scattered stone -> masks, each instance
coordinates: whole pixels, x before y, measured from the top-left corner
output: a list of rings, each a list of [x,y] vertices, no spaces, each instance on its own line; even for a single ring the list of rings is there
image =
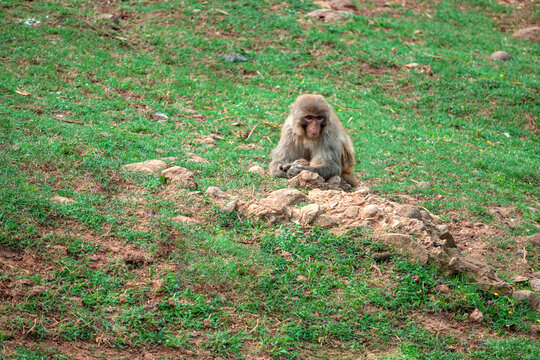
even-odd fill
[[[447,225],[443,224],[444,225],[440,225],[436,226],[436,228],[441,234],[444,233],[448,232],[448,228],[449,229]]]
[[[162,171],[161,174],[166,180],[168,182],[175,183],[173,184],[184,186],[192,190],[196,189],[198,185],[195,179],[194,173],[189,170],[179,166],[174,166]]]
[[[219,56],[225,59],[226,61],[231,62],[247,62],[247,58],[244,56],[240,54],[237,53],[233,55],[220,54]]]
[[[187,155],[189,156],[188,161],[192,162],[203,163],[209,163],[211,162],[202,157],[192,153],[188,153]]]
[[[167,168],[167,164],[165,161],[154,159],[156,160],[151,160],[124,165],[123,168],[130,171],[138,172],[142,172],[148,174],[152,174],[157,173]]]
[[[382,252],[378,253],[375,253],[371,255],[371,257],[374,261],[378,262],[382,262],[387,260],[391,258],[392,257],[392,253],[388,252]]]
[[[476,307],[475,310],[469,315],[469,319],[474,322],[477,323],[481,323],[484,317],[483,313],[479,310]]]
[[[449,286],[445,284],[440,284],[435,287],[435,290],[440,293],[446,294],[450,294],[451,292],[451,290]]]
[[[307,277],[302,275],[298,275],[296,279],[297,282],[304,282],[308,280],[308,278]]]
[[[352,1],[350,0],[314,0],[313,3],[324,8],[338,10],[347,10],[352,11],[356,9],[356,8]]]
[[[492,59],[502,61],[506,61],[513,60],[512,56],[511,56],[507,53],[503,51],[497,51],[493,53],[490,56]]]
[[[161,122],[168,120],[168,116],[166,114],[158,112],[156,112],[151,115],[151,117],[155,120]]]
[[[320,214],[316,220],[316,224],[323,228],[329,228],[337,225],[342,221],[337,217],[333,216],[324,214]]]
[[[533,279],[528,282],[533,290],[540,293],[540,279]]]
[[[513,37],[518,40],[527,40],[532,42],[539,43],[540,41],[540,27],[538,26],[535,26],[526,28],[516,31],[513,35]]]
[[[387,234],[380,234],[380,239],[386,243],[399,253],[408,257],[419,265],[423,266],[427,263],[428,259],[428,254],[426,249],[421,246],[418,242],[406,235],[394,233]]]
[[[428,220],[432,220],[433,219],[431,215],[431,213],[430,215],[427,211],[423,210],[420,210],[420,212],[422,219]]]
[[[315,189],[313,188],[318,188],[322,189],[327,188],[327,185],[322,177],[318,174],[307,170],[302,170],[299,174],[288,180],[289,185],[297,187]]]
[[[306,201],[307,199],[306,195],[296,189],[290,188],[284,188],[286,189],[281,189],[271,192],[268,197],[262,200],[267,204],[272,204],[281,203],[286,206],[289,206],[301,201]]]
[[[360,187],[356,188],[354,192],[357,194],[362,195],[366,195],[370,193],[370,188],[368,187],[362,186],[364,187]]]
[[[293,216],[293,221],[304,226],[306,226],[312,222],[320,213],[320,206],[317,204],[310,204],[296,210]]]
[[[219,188],[214,186],[209,186],[211,187],[208,187],[205,193],[208,196],[212,196],[218,198],[226,198],[227,196],[228,195]]]
[[[307,14],[307,16],[316,20],[324,22],[328,22],[347,19],[348,17],[346,13],[334,10],[328,9],[318,9]]]
[[[271,193],[265,198],[258,201],[251,202],[247,206],[243,208],[248,214],[259,217],[263,217],[274,223],[279,219],[291,219],[296,212],[290,207],[295,203],[307,200],[307,196],[296,189],[292,188],[287,188],[275,191]]]
[[[221,208],[221,211],[227,213],[231,213],[236,209],[238,201],[237,200],[233,200],[229,202],[226,205]]]
[[[55,196],[49,199],[51,202],[58,203],[74,203],[74,200],[66,197],[59,196]]]
[[[530,279],[524,276],[519,275],[515,277],[514,276],[513,282],[516,283],[526,282]]]
[[[358,206],[350,206],[345,210],[344,215],[345,217],[354,219],[358,217],[361,210],[362,209]]]
[[[105,14],[101,14],[97,16],[97,19],[102,20],[110,20],[116,17],[115,16],[114,14],[103,13]]]
[[[263,168],[260,166],[256,165],[251,167],[248,169],[248,172],[263,175],[266,173],[264,168]]]
[[[371,218],[376,216],[379,211],[379,209],[376,205],[370,204],[372,205],[368,205],[362,209],[362,213],[363,217],[367,218]]]
[[[401,216],[409,218],[412,218],[420,220],[422,219],[422,216],[419,209],[416,206],[412,205],[401,205],[396,208],[396,213]]]
[[[540,300],[538,296],[533,291],[525,290],[518,290],[513,293],[513,297],[516,302],[521,303],[525,303],[529,305],[531,309],[535,309],[539,306]]]
[[[528,243],[532,245],[532,246],[540,248],[540,233],[537,233],[526,237],[527,244]]]

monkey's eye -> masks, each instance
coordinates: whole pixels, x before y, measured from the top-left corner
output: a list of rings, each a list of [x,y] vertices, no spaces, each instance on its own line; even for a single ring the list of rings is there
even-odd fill
[[[322,121],[326,118],[323,116],[318,116],[317,119],[321,121]]]
[[[305,118],[306,120],[310,121],[314,118],[310,115],[307,115]]]

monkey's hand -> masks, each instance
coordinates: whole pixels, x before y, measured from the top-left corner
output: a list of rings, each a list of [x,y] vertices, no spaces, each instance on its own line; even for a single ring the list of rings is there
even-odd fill
[[[297,175],[304,170],[313,171],[313,169],[308,166],[300,165],[294,165],[294,164],[288,169],[287,173],[287,177],[290,178],[291,178]]]
[[[279,166],[279,169],[285,172],[288,172],[291,167],[300,166],[305,166],[305,167],[309,166],[309,161],[305,159],[298,159],[291,163],[287,164],[283,164]]]

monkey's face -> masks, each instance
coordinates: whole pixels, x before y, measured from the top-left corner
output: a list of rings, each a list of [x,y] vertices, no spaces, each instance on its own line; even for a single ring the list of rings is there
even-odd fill
[[[302,125],[305,130],[306,134],[309,139],[315,139],[319,137],[322,130],[326,124],[326,116],[319,114],[306,114],[302,119]]]

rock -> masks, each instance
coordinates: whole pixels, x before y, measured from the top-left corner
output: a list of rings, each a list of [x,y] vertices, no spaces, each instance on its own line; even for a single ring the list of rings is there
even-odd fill
[[[262,175],[265,175],[265,169],[260,166],[256,165],[251,167],[247,170],[249,171],[247,172],[254,173]]]
[[[451,233],[447,231],[439,235],[439,237],[442,241],[443,239],[443,249],[453,248],[457,248],[455,241]]]
[[[339,11],[328,9],[318,9],[307,14],[307,16],[316,20],[326,22],[341,20],[347,19],[349,17],[347,15]]]
[[[371,255],[371,257],[374,261],[378,262],[382,262],[387,260],[391,258],[392,256],[393,255],[389,252],[383,252],[379,253],[375,253]]]
[[[344,213],[344,216],[348,218],[357,218],[360,212],[361,208],[358,206],[349,206]]]
[[[226,205],[221,208],[221,211],[227,213],[231,213],[236,209],[238,201],[237,200],[233,200],[229,202]]]
[[[440,284],[435,287],[435,290],[440,293],[446,294],[450,294],[451,292],[451,290],[449,286],[445,284]]]
[[[189,170],[179,166],[174,166],[162,171],[161,174],[167,181],[179,185],[184,186],[190,189],[196,189],[198,185],[195,180],[194,174]]]
[[[302,275],[298,275],[296,279],[297,282],[304,282],[308,280],[308,278],[307,277]]]
[[[297,187],[315,189],[313,188],[318,188],[323,189],[327,188],[327,185],[322,177],[316,173],[306,170],[302,170],[299,174],[288,180],[289,185]]]
[[[375,205],[371,204],[366,206],[362,209],[362,214],[364,218],[371,218],[376,216],[379,211],[379,208]]]
[[[359,187],[354,190],[354,193],[361,195],[366,195],[370,193],[370,188],[368,187],[362,186],[364,187]]]
[[[424,210],[420,210],[420,212],[422,219],[427,220],[429,221],[433,219],[433,217],[428,212]]]
[[[211,187],[208,187],[205,193],[208,196],[212,196],[218,198],[226,198],[227,196],[225,192],[223,192],[220,188],[213,186],[209,186]]]
[[[524,276],[519,275],[514,277],[513,282],[516,283],[527,282],[529,279],[528,278]]]
[[[286,188],[271,192],[265,199],[261,200],[268,204],[278,204],[276,203],[282,204],[286,206],[289,206],[301,201],[306,201],[307,199],[306,195],[296,189],[290,188]]]
[[[208,136],[203,136],[197,139],[194,140],[199,143],[213,146],[217,144],[217,139],[215,136],[211,135],[206,135]]]
[[[314,0],[313,3],[324,8],[338,10],[347,10],[351,11],[357,9],[351,0]]]
[[[442,225],[440,225],[436,226],[436,228],[441,234],[447,232],[448,232],[448,226],[444,224]]]
[[[97,19],[102,20],[111,20],[116,17],[115,16],[114,14],[104,13],[97,16]]]
[[[532,42],[539,43],[540,41],[540,27],[538,26],[535,26],[526,28],[516,31],[513,35],[513,37],[518,40],[527,40]]]
[[[151,115],[151,116],[154,120],[159,121],[164,121],[168,120],[168,116],[166,114],[158,112],[156,112]]]
[[[130,171],[138,172],[142,172],[148,174],[152,174],[157,173],[167,168],[167,163],[164,161],[155,159],[151,160],[124,165],[123,168]]]
[[[516,302],[521,303],[525,303],[529,305],[531,309],[535,309],[539,306],[540,300],[537,294],[536,295],[533,291],[525,290],[518,290],[513,293],[513,297]]]
[[[537,233],[526,237],[526,242],[532,245],[532,246],[540,248],[540,233]]]
[[[426,264],[428,260],[428,254],[425,248],[422,247],[418,242],[406,235],[395,233],[388,233],[386,234],[382,234],[378,237],[390,246],[395,250],[401,254],[406,256],[413,261],[422,266]]]
[[[469,315],[469,319],[474,322],[477,323],[481,323],[484,317],[483,313],[478,310],[476,307],[475,310]]]
[[[413,205],[401,205],[396,208],[396,213],[401,216],[409,218],[413,218],[415,219],[422,220],[422,216],[419,209],[415,206]]]
[[[182,223],[191,224],[195,224],[199,222],[195,219],[181,215],[180,215],[173,218],[172,219],[173,221]]]
[[[329,228],[337,225],[341,223],[341,220],[337,217],[325,214],[322,214],[317,217],[316,222],[317,225],[323,228]]]
[[[186,154],[189,156],[188,161],[192,162],[201,163],[211,163],[208,160],[198,155],[191,153]]]
[[[531,275],[531,278],[536,279],[540,279],[540,271],[535,271],[537,272],[533,272]]]
[[[225,59],[226,61],[231,62],[247,62],[247,58],[244,56],[240,54],[237,53],[233,55],[220,54],[219,56]]]
[[[74,200],[66,197],[59,196],[55,196],[51,198],[48,200],[55,203],[74,203]]]
[[[311,223],[320,213],[320,206],[317,204],[310,204],[294,211],[293,220],[294,221],[304,226],[305,226]]]
[[[503,51],[497,51],[493,53],[490,56],[492,59],[502,61],[506,61],[513,60],[512,56],[511,56],[507,53]]]
[[[533,279],[528,282],[533,290],[540,293],[540,279]]]
[[[164,161],[168,164],[171,164],[177,161],[179,159],[176,157],[166,157],[164,158],[159,159],[163,161]]]

